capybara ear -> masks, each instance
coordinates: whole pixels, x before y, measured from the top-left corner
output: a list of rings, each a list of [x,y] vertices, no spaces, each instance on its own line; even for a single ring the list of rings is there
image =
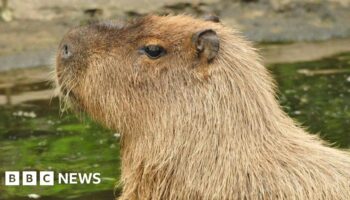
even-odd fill
[[[221,22],[220,21],[219,17],[215,15],[211,14],[207,15],[206,15],[202,18],[206,21],[209,21],[217,23]]]
[[[196,48],[198,55],[201,59],[204,58],[209,62],[210,62],[215,58],[218,53],[219,49],[219,39],[215,31],[211,29],[206,29],[193,34],[192,39],[192,41]]]

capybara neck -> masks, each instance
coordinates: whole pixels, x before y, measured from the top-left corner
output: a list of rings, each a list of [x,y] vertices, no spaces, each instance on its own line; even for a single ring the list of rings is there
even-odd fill
[[[243,39],[238,32],[219,23],[218,20],[204,21],[185,16],[148,16],[125,24],[101,23],[74,29],[67,34],[61,43],[57,59],[57,81],[61,91],[72,104],[86,112],[93,118],[108,127],[121,132],[122,179],[123,191],[121,199],[176,199],[193,200],[218,199],[251,200],[260,199],[350,199],[350,157],[348,153],[329,147],[316,136],[310,134],[300,127],[281,109],[275,96],[275,87],[271,75],[261,63],[258,55],[250,43]]]

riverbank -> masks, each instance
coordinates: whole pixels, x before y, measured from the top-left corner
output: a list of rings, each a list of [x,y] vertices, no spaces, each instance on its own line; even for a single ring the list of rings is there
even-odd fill
[[[150,0],[121,0],[117,2],[110,0],[89,1],[79,0],[74,1],[66,0],[59,1],[55,0],[50,1],[40,0],[33,1],[10,0],[8,6],[13,16],[12,21],[5,22],[0,20],[0,56],[17,54],[23,52],[36,52],[49,49],[56,48],[63,34],[75,26],[98,20],[122,19],[126,20],[151,13],[164,15],[169,14],[188,14],[199,17],[209,14],[214,14],[219,16],[223,24],[238,29],[250,40],[260,43],[282,43],[320,41],[338,38],[350,38],[350,0],[285,0],[281,1],[273,0],[183,0],[168,0],[164,1]]]

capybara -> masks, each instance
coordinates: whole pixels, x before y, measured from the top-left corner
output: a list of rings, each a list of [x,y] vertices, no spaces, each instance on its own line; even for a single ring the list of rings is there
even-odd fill
[[[269,72],[261,63],[259,56],[250,43],[240,36],[239,32],[213,20],[202,20],[183,15],[175,16],[156,16],[150,15],[127,22],[101,22],[75,28],[67,33],[60,44],[56,59],[57,64],[56,71],[57,83],[64,99],[107,127],[121,133],[122,182],[123,190],[120,200],[144,199],[219,200],[277,200],[281,199],[304,200],[350,200],[350,156],[347,152],[331,148],[316,135],[309,134],[295,122],[284,112],[276,99],[275,85]]]

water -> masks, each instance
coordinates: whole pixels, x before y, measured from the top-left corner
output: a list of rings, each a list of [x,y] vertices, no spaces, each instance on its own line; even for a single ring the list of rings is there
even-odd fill
[[[0,187],[0,199],[26,199],[29,194],[38,194],[43,199],[113,199],[114,194],[113,189],[120,177],[119,140],[113,132],[105,129],[87,119],[79,120],[71,113],[67,113],[61,116],[59,114],[57,98],[50,102],[46,100],[25,103],[11,107],[0,107],[0,170],[2,175],[5,170],[35,170],[39,171],[48,170],[54,170],[58,172],[100,172],[103,179],[100,185],[56,185],[52,187]],[[279,86],[279,99],[286,112],[313,133],[317,133],[334,146],[341,148],[350,148],[350,52],[318,61],[275,65],[269,67]],[[28,87],[37,90],[43,89],[43,84],[22,87],[28,92]],[[116,194],[120,191],[120,187],[116,187]],[[16,93],[22,92],[17,88]]]
[[[50,103],[49,101],[40,101],[32,102],[9,108],[1,108],[0,113],[0,170],[2,174],[7,170],[32,170],[36,171],[53,170],[57,172],[80,172],[93,173],[97,172],[101,173],[102,183],[97,185],[56,185],[53,187],[4,187],[0,188],[0,199],[6,199],[10,197],[25,197],[29,194],[38,194],[49,199],[66,199],[70,198],[77,199],[81,196],[90,196],[96,193],[103,199],[109,199],[104,197],[108,197],[113,198],[113,190],[120,175],[119,164],[120,166],[118,139],[111,131],[106,130],[87,119],[79,120],[72,114],[59,115],[57,98]]]
[[[290,116],[294,118],[311,132],[320,134],[321,137],[330,142],[334,146],[342,148],[350,148],[350,52],[333,57],[313,62],[296,63],[288,64],[282,64],[271,66],[271,70],[278,84],[280,101],[286,111]]]

